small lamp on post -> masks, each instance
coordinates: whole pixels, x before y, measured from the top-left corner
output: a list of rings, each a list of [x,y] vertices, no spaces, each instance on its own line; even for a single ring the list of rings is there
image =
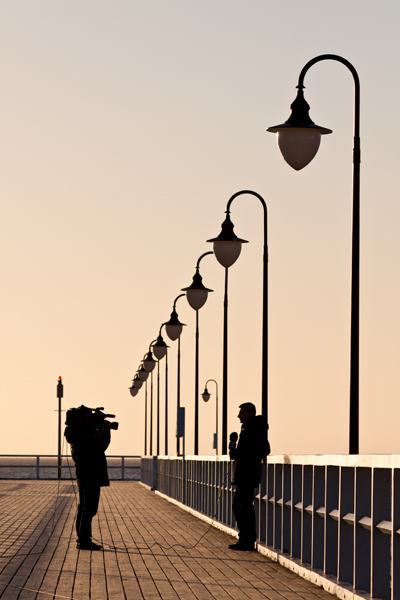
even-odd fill
[[[149,373],[144,367],[143,364],[141,364],[137,372],[139,379],[144,382],[148,379]]]
[[[134,397],[138,394],[139,389],[137,388],[132,384],[132,386],[128,389],[130,390],[130,394]]]
[[[147,354],[145,356],[143,360],[143,365],[144,369],[146,372],[151,373],[155,367],[156,363],[156,362],[153,357],[151,350],[149,350]]]
[[[173,310],[170,316],[170,320],[164,324],[165,326],[166,332],[171,341],[179,340],[184,326],[187,326],[180,322],[176,310],[176,304],[177,300],[186,294],[180,294],[175,300],[173,306]]]
[[[195,274],[191,285],[181,290],[186,292],[186,296],[189,304],[196,312],[195,355],[195,416],[194,439],[194,454],[198,456],[198,435],[199,413],[199,315],[198,317],[199,310],[205,303],[207,301],[208,293],[213,291],[203,285],[201,276],[199,272],[199,266],[201,261],[204,257],[214,253],[210,251],[205,253],[200,256],[197,262]]]
[[[143,382],[139,377],[138,373],[136,373],[133,380],[132,385],[133,383],[133,387],[137,388],[138,390],[142,387],[143,383]]]
[[[218,386],[217,382],[213,379],[210,379],[206,381],[204,392],[202,393],[202,397],[205,402],[209,400],[211,395],[208,390],[207,385],[210,382],[214,382],[216,386],[216,431],[215,436],[214,447],[216,451],[216,455],[218,455]]]
[[[195,275],[193,277],[192,284],[186,288],[182,288],[182,291],[185,291],[188,303],[197,312],[206,302],[208,297],[208,293],[214,291],[210,289],[205,287],[202,282],[202,278],[199,272],[199,264],[201,259],[205,256],[214,253],[212,252],[207,252],[200,257],[197,264],[196,269]]]
[[[294,170],[300,170],[309,164],[315,156],[319,148],[321,136],[332,133],[332,130],[317,125],[310,119],[309,112],[310,107],[304,98],[303,87],[298,87],[297,96],[291,106],[291,114],[288,120],[282,124],[268,128],[267,131],[277,134],[278,145],[284,159]]]

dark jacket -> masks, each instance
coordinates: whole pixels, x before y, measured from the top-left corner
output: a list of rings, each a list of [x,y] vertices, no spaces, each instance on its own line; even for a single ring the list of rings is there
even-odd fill
[[[257,487],[261,480],[262,458],[269,453],[269,446],[267,438],[267,425],[264,416],[254,416],[247,420],[242,424],[241,431],[236,448],[230,450],[230,457],[234,462],[234,466],[232,483],[239,486],[248,485],[248,486]]]
[[[75,470],[78,487],[83,488],[90,486],[109,486],[109,482],[106,458],[104,453],[110,443],[110,430],[106,428],[99,430],[86,427],[70,426],[66,426],[64,434],[67,440],[71,445],[71,454],[75,464]]]

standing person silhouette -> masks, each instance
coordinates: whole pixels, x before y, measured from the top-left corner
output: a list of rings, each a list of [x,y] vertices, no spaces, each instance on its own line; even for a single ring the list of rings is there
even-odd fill
[[[267,427],[266,420],[261,416],[256,416],[256,409],[253,403],[247,402],[240,405],[238,417],[242,425],[237,446],[234,440],[237,439],[237,434],[231,434],[231,441],[229,445],[229,455],[234,462],[232,484],[236,486],[232,507],[239,531],[239,539],[237,543],[229,545],[230,549],[242,551],[251,551],[255,549],[256,535],[256,524],[254,504],[254,489],[259,486],[261,480],[262,458],[270,452],[267,436]]]
[[[92,542],[92,520],[97,512],[100,495],[100,487],[109,486],[109,482],[105,452],[110,443],[110,429],[109,422],[99,419],[93,414],[93,410],[82,405],[77,409],[70,409],[67,413],[66,427],[64,434],[67,440],[71,445],[71,454],[74,462],[79,494],[79,502],[76,519],[77,543],[77,549],[94,551],[101,550],[102,546]]]

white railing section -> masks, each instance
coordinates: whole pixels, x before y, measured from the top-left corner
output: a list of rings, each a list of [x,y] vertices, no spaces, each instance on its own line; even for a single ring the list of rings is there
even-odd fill
[[[61,479],[66,479],[75,478],[74,463],[70,455],[63,455],[59,457],[58,455],[16,455],[0,455],[0,479],[58,479],[58,459],[61,458]],[[107,455],[107,466],[110,479],[116,480],[135,479],[140,479],[140,465],[141,457],[134,455]]]
[[[400,600],[400,455],[321,456],[280,455],[268,457],[267,464],[263,466],[263,478],[255,500],[257,518],[258,540],[260,549],[295,571],[345,600],[364,596],[389,600]],[[232,494],[230,463],[228,457],[193,457],[160,457],[142,458],[142,481],[151,487],[198,512],[227,526],[235,528],[235,521],[231,510]]]

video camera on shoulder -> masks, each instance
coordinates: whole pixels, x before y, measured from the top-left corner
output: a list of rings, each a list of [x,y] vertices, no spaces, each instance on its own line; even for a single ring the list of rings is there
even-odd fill
[[[66,418],[66,425],[68,426],[92,429],[100,429],[105,428],[117,430],[119,426],[118,422],[108,420],[108,418],[115,418],[115,415],[103,413],[104,407],[90,408],[83,405],[77,408],[72,408],[67,411]]]

